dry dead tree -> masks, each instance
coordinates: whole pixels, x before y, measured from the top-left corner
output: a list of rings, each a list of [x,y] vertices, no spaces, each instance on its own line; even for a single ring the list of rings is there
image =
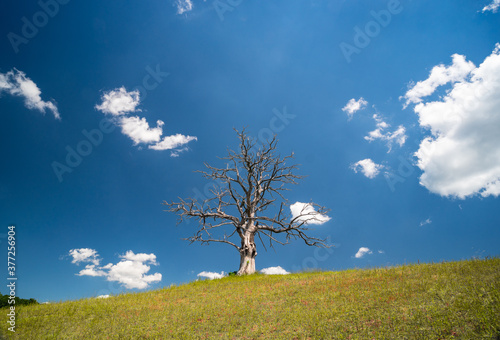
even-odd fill
[[[276,151],[277,141],[276,136],[271,140],[258,147],[256,141],[248,136],[244,130],[240,132],[235,130],[239,136],[239,152],[228,149],[228,156],[220,158],[226,161],[226,168],[217,168],[204,163],[208,171],[198,171],[206,178],[223,184],[211,190],[213,196],[200,202],[191,198],[185,200],[180,198],[178,202],[162,202],[169,207],[167,211],[176,213],[179,217],[178,224],[186,218],[193,218],[199,222],[199,228],[195,235],[185,239],[191,242],[200,242],[204,244],[215,242],[228,244],[236,248],[240,255],[239,275],[255,273],[255,258],[257,254],[255,236],[257,235],[265,248],[263,239],[268,238],[269,246],[274,249],[273,242],[284,245],[292,239],[301,239],[309,246],[329,247],[324,240],[307,235],[308,225],[322,220],[327,212],[326,208],[313,203],[304,204],[300,212],[293,217],[289,212],[289,205],[283,194],[289,184],[296,184],[303,176],[293,174],[298,166],[286,164],[293,158],[293,154],[282,158]],[[232,242],[238,235],[240,243]]]

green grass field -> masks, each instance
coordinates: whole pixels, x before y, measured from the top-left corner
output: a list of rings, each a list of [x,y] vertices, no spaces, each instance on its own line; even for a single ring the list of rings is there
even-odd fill
[[[407,265],[398,267],[330,272],[314,272],[277,276],[253,275],[245,277],[229,277],[218,280],[193,282],[188,284],[153,291],[113,296],[107,299],[87,299],[50,304],[19,307],[18,311],[16,333],[7,331],[8,324],[4,321],[0,333],[3,338],[28,339],[268,339],[500,339],[500,258],[432,264]],[[1,309],[2,314],[6,316],[7,310]]]

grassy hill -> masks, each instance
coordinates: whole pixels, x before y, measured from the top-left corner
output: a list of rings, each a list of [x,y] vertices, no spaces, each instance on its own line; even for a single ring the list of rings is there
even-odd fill
[[[500,339],[500,258],[432,264],[406,265],[401,267],[333,272],[315,272],[276,276],[255,275],[244,277],[229,277],[212,281],[199,281],[179,286],[141,293],[125,294],[104,299],[87,299],[44,305],[23,306],[19,308],[16,334],[8,333],[6,323],[2,322],[0,333],[3,337],[21,339],[242,339]],[[7,310],[1,309],[2,316]]]

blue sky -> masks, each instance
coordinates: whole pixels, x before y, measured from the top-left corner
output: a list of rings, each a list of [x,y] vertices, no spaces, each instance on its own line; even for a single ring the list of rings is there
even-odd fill
[[[1,116],[0,221],[1,259],[6,264],[8,225],[16,224],[18,296],[43,301],[56,301],[156,288],[192,281],[202,272],[220,273],[237,270],[240,255],[231,247],[218,244],[203,246],[180,240],[195,233],[195,222],[176,226],[176,215],[165,212],[161,202],[203,194],[210,184],[194,171],[203,169],[204,161],[220,167],[227,148],[237,146],[234,128],[246,127],[249,134],[259,139],[276,132],[282,155],[294,152],[299,174],[308,176],[288,193],[289,202],[314,202],[330,209],[328,222],[312,226],[312,236],[327,238],[336,246],[328,251],[311,248],[299,241],[266,252],[258,243],[257,269],[280,266],[289,272],[313,267],[329,270],[460,259],[498,255],[500,174],[500,46],[499,4],[497,0],[391,1],[263,1],[191,0],[82,2],[63,0],[3,2],[0,6],[0,112]]]

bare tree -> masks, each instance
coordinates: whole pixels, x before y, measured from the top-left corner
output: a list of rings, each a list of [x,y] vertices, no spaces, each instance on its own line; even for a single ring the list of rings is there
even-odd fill
[[[293,158],[293,154],[282,158],[276,153],[277,137],[260,146],[243,131],[237,132],[239,139],[239,152],[228,149],[228,156],[221,159],[226,161],[226,168],[217,168],[204,163],[208,171],[198,171],[206,178],[223,184],[211,190],[213,196],[201,202],[191,198],[184,200],[180,198],[178,202],[162,202],[168,207],[168,211],[179,215],[179,224],[186,218],[196,219],[199,223],[199,228],[195,235],[185,240],[207,244],[214,242],[225,243],[236,248],[240,254],[240,263],[238,275],[255,273],[255,258],[257,254],[255,236],[257,235],[265,248],[263,237],[269,241],[269,245],[274,249],[273,242],[280,244],[288,244],[291,239],[301,239],[309,246],[329,247],[324,240],[307,235],[308,225],[314,223],[321,223],[325,221],[326,208],[313,203],[304,204],[294,215],[288,214],[289,206],[283,194],[289,184],[297,184],[296,180],[304,178],[293,173],[297,169],[297,165],[287,165],[288,161]],[[242,240],[239,245],[232,240],[238,237]]]

